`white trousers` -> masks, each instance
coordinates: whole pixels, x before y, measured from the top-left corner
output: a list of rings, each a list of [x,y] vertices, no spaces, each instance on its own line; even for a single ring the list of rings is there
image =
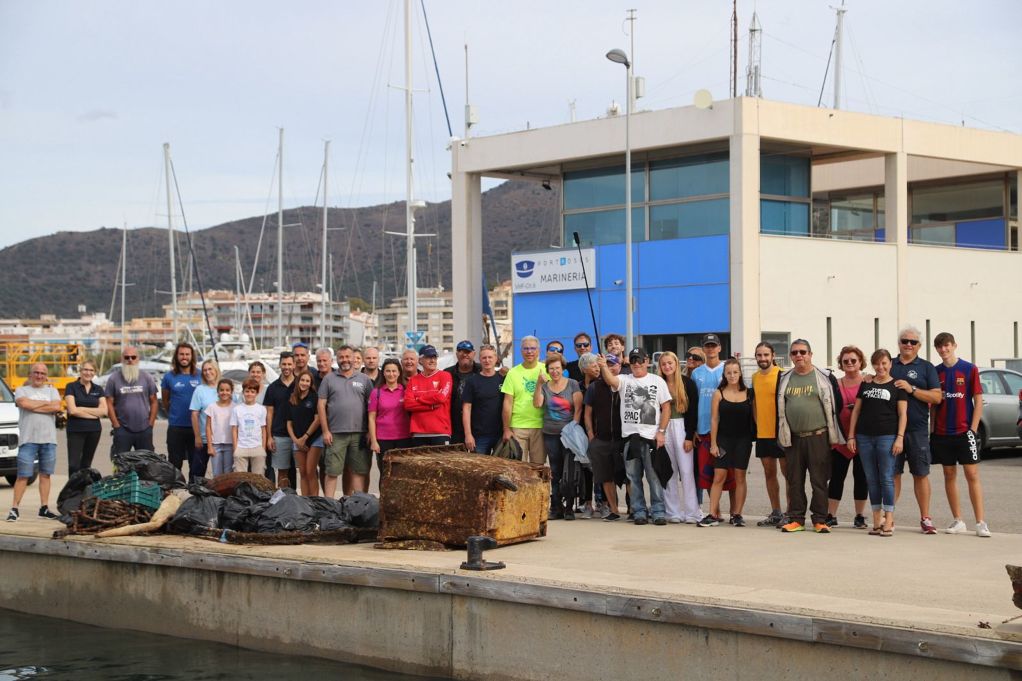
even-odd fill
[[[665,488],[665,499],[666,515],[668,519],[698,520],[702,517],[698,502],[694,474],[694,466],[695,446],[691,452],[684,451],[684,443],[686,439],[686,432],[683,418],[670,419],[665,438],[665,444],[674,472]]]

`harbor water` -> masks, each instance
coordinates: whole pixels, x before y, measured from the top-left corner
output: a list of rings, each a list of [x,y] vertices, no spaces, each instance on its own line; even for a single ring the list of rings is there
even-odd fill
[[[102,679],[106,681],[153,681],[265,680],[282,681],[299,678],[305,681],[423,681],[424,677],[405,675],[313,657],[267,653],[216,643],[92,626],[64,620],[27,615],[0,608],[0,681],[36,679]]]

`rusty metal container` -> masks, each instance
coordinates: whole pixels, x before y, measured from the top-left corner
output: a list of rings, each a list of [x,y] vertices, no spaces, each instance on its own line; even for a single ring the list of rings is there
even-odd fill
[[[390,451],[385,456],[380,485],[381,496],[379,540],[383,542],[418,540],[452,546],[465,546],[468,536],[481,535],[491,537],[501,546],[546,536],[551,474],[545,466],[471,453],[461,445],[439,447],[422,447]]]

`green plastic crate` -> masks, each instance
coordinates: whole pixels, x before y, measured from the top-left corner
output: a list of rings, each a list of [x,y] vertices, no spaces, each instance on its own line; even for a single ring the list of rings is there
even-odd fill
[[[161,487],[153,481],[141,481],[134,470],[126,474],[113,476],[92,484],[92,495],[99,499],[123,501],[129,503],[143,505],[156,510],[160,505],[163,497]]]

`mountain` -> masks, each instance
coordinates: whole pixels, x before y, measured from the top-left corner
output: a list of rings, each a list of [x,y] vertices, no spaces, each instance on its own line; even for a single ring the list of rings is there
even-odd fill
[[[4,274],[4,286],[0,288],[0,318],[33,318],[45,313],[75,317],[81,304],[91,311],[109,311],[118,269],[122,234],[120,229],[102,228],[89,232],[63,232],[18,243],[0,251],[0,269]],[[387,235],[383,231],[404,231],[404,201],[355,209],[330,208],[329,215],[330,236],[335,298],[371,298],[374,279],[377,283],[377,304],[384,304],[405,292],[405,238]],[[560,197],[557,189],[545,190],[538,183],[509,181],[485,192],[482,197],[483,231],[483,269],[489,286],[510,277],[510,253],[514,250],[544,249],[559,240]],[[218,289],[236,289],[234,247],[238,248],[246,285],[259,247],[259,262],[251,291],[275,291],[277,219],[276,215],[248,217],[191,233],[196,265],[191,288]],[[170,284],[166,228],[138,228],[128,232],[126,316],[161,316]],[[306,206],[283,211],[285,227],[284,290],[314,290],[321,273],[322,208]],[[429,204],[418,214],[417,232],[437,234],[437,238],[418,240],[418,282],[420,287],[451,286],[450,201]],[[177,233],[179,291],[187,286],[188,246],[183,232]],[[260,232],[265,218],[265,228],[260,245]]]

